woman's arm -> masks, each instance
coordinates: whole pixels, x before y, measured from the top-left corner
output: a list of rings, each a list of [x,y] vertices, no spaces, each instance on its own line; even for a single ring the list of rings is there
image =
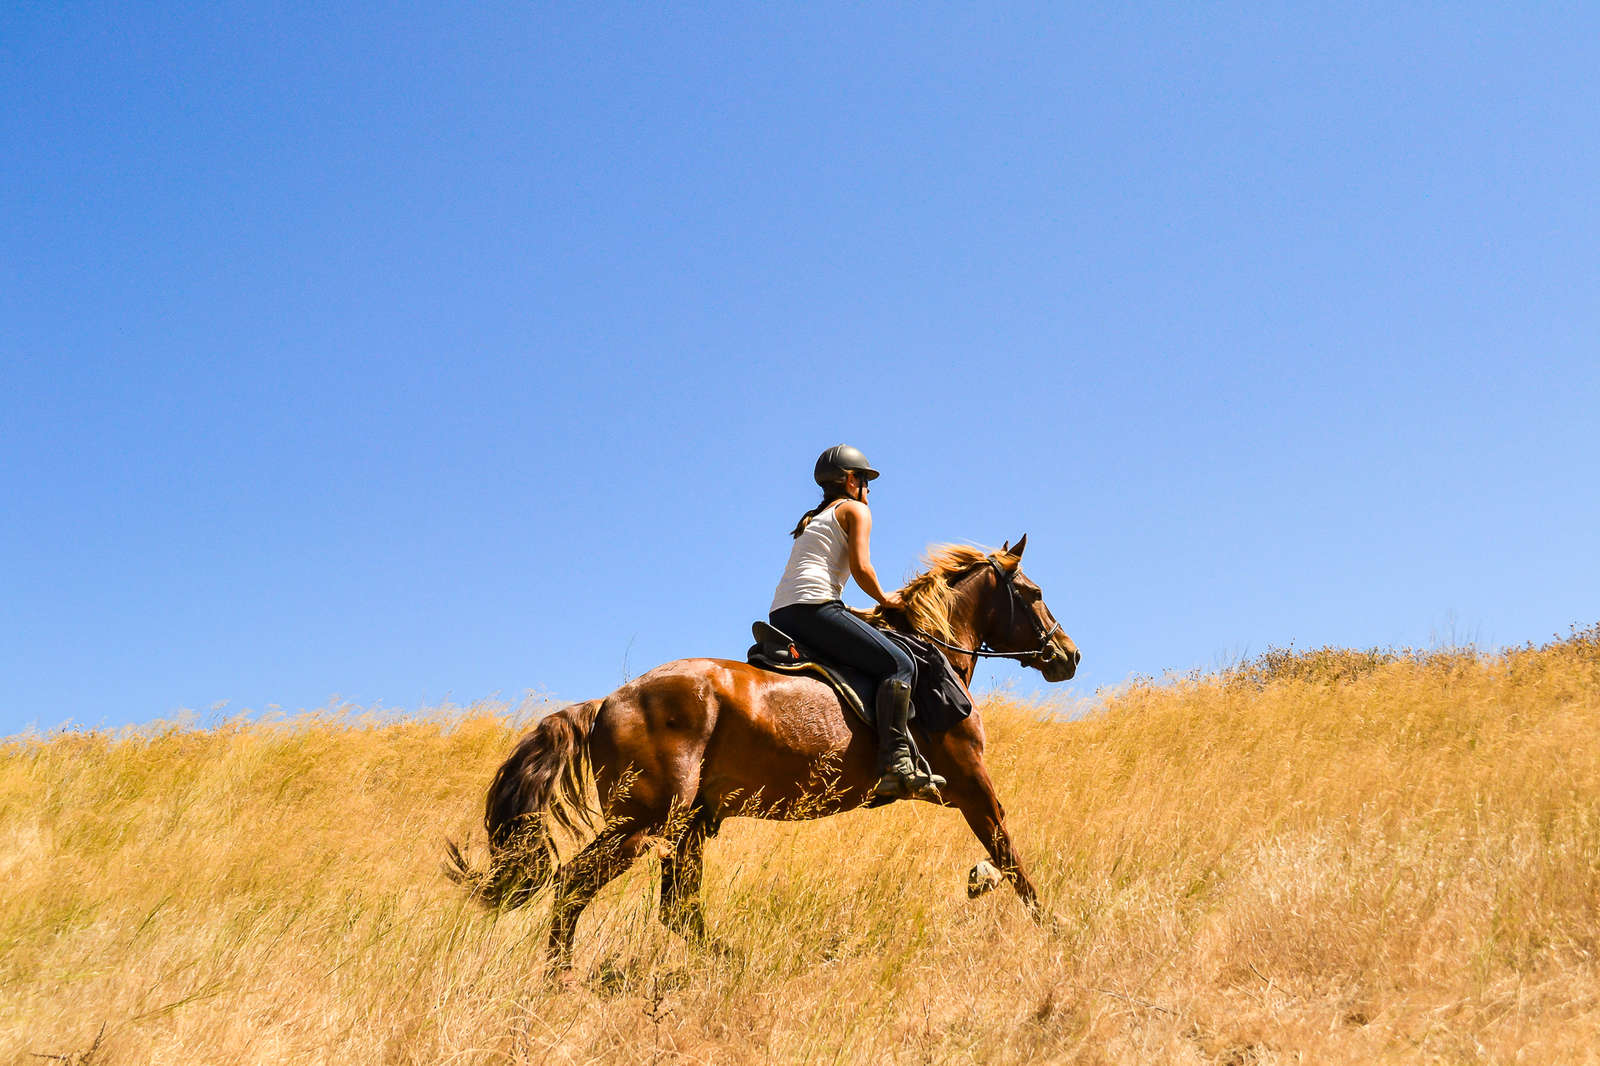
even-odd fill
[[[869,543],[871,528],[871,516],[869,508],[858,501],[846,500],[837,505],[838,519],[847,536],[848,559],[851,573],[862,590],[878,602],[888,607],[898,607],[903,604],[898,592],[885,594],[879,583],[869,555]]]

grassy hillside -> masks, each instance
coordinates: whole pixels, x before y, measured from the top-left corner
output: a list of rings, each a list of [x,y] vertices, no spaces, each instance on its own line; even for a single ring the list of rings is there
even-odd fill
[[[736,951],[726,960],[693,951],[654,922],[655,869],[644,863],[604,891],[578,932],[579,987],[557,990],[540,976],[545,903],[497,918],[477,911],[438,873],[443,837],[469,835],[481,849],[481,792],[517,733],[503,707],[479,706],[397,723],[340,716],[117,736],[79,733],[0,744],[0,1062],[146,1063],[899,1062],[1594,1062],[1600,1022],[1600,629],[1547,646],[1492,655],[1277,651],[1226,675],[1130,687],[1076,722],[1052,720],[1047,709],[994,699],[984,706],[992,767],[1018,843],[1059,926],[1034,927],[1008,890],[968,902],[965,871],[982,853],[955,813],[911,804],[796,826],[730,821],[708,848],[707,918]]]

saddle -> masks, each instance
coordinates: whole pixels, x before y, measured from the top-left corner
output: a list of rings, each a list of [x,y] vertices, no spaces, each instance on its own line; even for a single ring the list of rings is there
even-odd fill
[[[751,664],[782,673],[814,676],[832,687],[846,708],[866,725],[876,730],[876,684],[868,675],[847,666],[822,662],[786,634],[764,621],[755,621],[751,627],[755,642],[747,652],[746,661]]]

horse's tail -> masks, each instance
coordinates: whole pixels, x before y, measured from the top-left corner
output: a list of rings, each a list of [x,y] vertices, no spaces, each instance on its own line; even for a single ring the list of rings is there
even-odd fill
[[[477,901],[492,908],[512,908],[526,903],[553,876],[558,862],[552,825],[573,837],[587,830],[595,813],[585,799],[586,784],[592,775],[588,744],[602,700],[589,700],[548,715],[522,739],[496,773],[486,796],[485,821],[491,849],[487,870],[476,869],[453,840],[447,842],[446,875],[466,888]]]

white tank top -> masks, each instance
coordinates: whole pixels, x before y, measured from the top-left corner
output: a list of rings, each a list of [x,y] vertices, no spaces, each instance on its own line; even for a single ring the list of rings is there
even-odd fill
[[[793,545],[788,562],[776,590],[770,610],[797,604],[818,604],[840,599],[849,571],[847,536],[837,519],[837,502],[811,519]]]

